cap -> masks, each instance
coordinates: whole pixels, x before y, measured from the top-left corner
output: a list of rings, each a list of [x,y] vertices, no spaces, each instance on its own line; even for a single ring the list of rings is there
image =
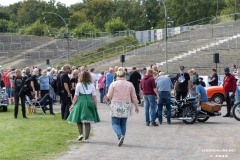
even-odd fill
[[[201,77],[199,77],[199,80],[203,80],[203,78]]]
[[[183,70],[184,70],[185,67],[184,66],[180,66],[180,69]]]
[[[142,68],[142,72],[144,70],[148,70],[146,68]]]
[[[226,68],[225,66],[224,71],[229,73],[230,71],[230,70],[227,66]]]
[[[51,67],[47,67],[47,70],[51,70],[52,68]]]

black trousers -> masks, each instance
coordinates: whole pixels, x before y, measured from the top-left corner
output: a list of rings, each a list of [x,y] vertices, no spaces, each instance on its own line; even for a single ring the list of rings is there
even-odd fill
[[[22,96],[17,95],[20,94],[18,92],[14,92],[14,98],[15,104],[14,113],[14,117],[17,118],[18,112],[19,98],[21,99],[22,113],[23,117],[26,117],[25,100],[25,95],[20,95]]]
[[[42,98],[46,95],[49,94],[49,90],[42,90],[40,91],[41,95],[41,99]]]
[[[46,94],[43,98],[39,99],[38,100],[39,103],[42,107],[43,105],[43,109],[45,112],[45,108],[44,107],[46,107],[46,105],[49,105],[50,114],[53,114],[53,101],[49,94]]]
[[[229,93],[228,93],[224,94],[224,95],[227,106],[227,115],[230,115],[231,109],[231,96],[230,98]]]
[[[137,98],[139,103],[141,103],[140,94],[140,89],[139,84],[134,84],[134,86]]]
[[[71,106],[72,102],[71,101],[71,97],[69,97],[66,95],[61,95],[61,115],[63,120],[66,120],[68,117],[70,112],[69,111],[69,107]]]
[[[180,100],[186,98],[188,93],[189,92],[183,92],[177,91],[176,94],[176,100]]]

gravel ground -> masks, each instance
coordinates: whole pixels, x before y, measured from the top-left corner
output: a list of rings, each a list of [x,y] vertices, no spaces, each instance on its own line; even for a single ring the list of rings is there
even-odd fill
[[[240,130],[239,123],[234,118],[212,117],[205,123],[196,123],[193,125],[185,125],[182,121],[172,120],[172,124],[168,125],[165,120],[162,125],[157,127],[149,126],[145,126],[144,113],[144,108],[140,108],[140,113],[132,115],[128,120],[127,133],[122,147],[117,147],[117,138],[112,129],[109,114],[108,106],[100,104],[99,107],[99,114],[101,118],[101,122],[93,125],[93,134],[90,138],[90,143],[76,143],[70,146],[68,151],[59,155],[52,159],[61,160],[80,160],[78,159],[87,160],[119,160],[123,159],[140,160],[176,160],[174,159],[183,160],[190,160],[194,159],[198,160],[221,159],[238,160],[240,156],[240,140],[238,134]],[[226,107],[222,107],[222,113],[226,114]]]

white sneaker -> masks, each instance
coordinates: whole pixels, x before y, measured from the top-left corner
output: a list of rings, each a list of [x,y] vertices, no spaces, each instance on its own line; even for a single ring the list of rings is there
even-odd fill
[[[89,139],[85,139],[84,141],[85,143],[89,143]]]
[[[80,141],[82,141],[83,137],[82,133],[81,135],[79,135],[77,140]]]

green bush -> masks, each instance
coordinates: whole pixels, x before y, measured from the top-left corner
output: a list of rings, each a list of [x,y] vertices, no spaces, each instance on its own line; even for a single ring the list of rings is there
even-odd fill
[[[37,21],[34,23],[28,26],[24,26],[19,32],[19,34],[31,35],[40,36],[47,36],[49,35],[49,31],[50,27],[45,24],[41,24],[39,19],[38,21]]]
[[[111,33],[113,34],[118,31],[123,31],[127,29],[129,27],[119,18],[121,17],[116,17],[118,18],[114,18],[108,21],[105,25],[105,29],[106,31]]]
[[[4,19],[0,19],[0,32],[7,32],[8,28],[8,21]]]
[[[91,34],[99,31],[93,24],[89,22],[86,22],[76,27],[73,31],[74,37],[81,38],[81,37],[85,37],[89,34]]]
[[[12,33],[16,33],[18,30],[18,24],[11,21],[10,22],[9,20],[8,25],[7,31]]]

